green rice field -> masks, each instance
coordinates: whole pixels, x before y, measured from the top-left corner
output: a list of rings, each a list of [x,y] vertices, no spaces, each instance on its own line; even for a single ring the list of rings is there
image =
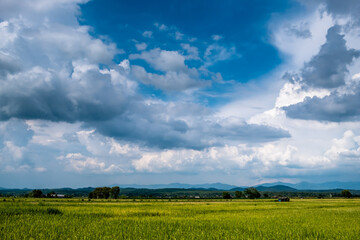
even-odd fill
[[[143,239],[360,239],[360,199],[293,199],[289,202],[277,202],[273,200],[142,200],[109,200],[65,199],[0,198],[0,239]]]

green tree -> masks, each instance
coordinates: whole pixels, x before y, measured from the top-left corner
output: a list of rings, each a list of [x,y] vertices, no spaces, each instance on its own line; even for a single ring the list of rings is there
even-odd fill
[[[120,193],[120,188],[117,186],[113,187],[112,187],[110,191],[110,194],[111,198],[116,199],[117,199]]]
[[[235,191],[235,197],[238,198],[242,198],[243,197],[243,193],[240,191]]]
[[[259,192],[256,188],[250,187],[252,188],[248,188],[244,191],[245,195],[247,195],[248,198],[253,199],[260,198],[261,194]]]
[[[223,192],[222,195],[223,199],[231,199],[231,196],[229,192]]]
[[[34,190],[29,193],[29,197],[38,198],[42,198],[44,196],[41,190],[38,190],[36,189]]]
[[[352,195],[350,191],[348,190],[342,190],[341,195],[346,198],[350,198]]]
[[[111,188],[107,187],[97,187],[99,188],[95,188],[93,192],[89,193],[89,198],[91,198],[104,199],[102,198],[108,199],[110,195]]]

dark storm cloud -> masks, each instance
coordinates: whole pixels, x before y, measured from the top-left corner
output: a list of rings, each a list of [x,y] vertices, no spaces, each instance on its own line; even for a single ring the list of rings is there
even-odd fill
[[[335,0],[327,0],[325,1],[326,5],[326,8],[329,13],[335,15],[345,16],[349,16],[349,14],[352,18],[353,23],[359,25],[360,23],[360,14],[359,16],[360,10],[360,1],[356,0],[341,0],[343,1]]]
[[[10,80],[6,80],[2,81],[2,86],[0,90],[0,120],[7,120],[11,118],[28,119],[40,119],[54,121],[64,121],[68,122],[85,121],[99,121],[109,119],[118,114],[122,109],[122,99],[121,95],[117,94],[112,86],[109,78],[95,71],[89,70],[81,76],[83,83],[74,79],[60,79],[56,74],[39,70],[18,74]]]
[[[305,84],[312,87],[323,88],[333,88],[341,86],[345,84],[345,76],[348,72],[347,66],[352,63],[353,59],[360,56],[360,51],[353,49],[347,49],[345,40],[343,35],[340,34],[340,26],[336,25],[329,29],[326,38],[327,40],[325,44],[321,46],[320,52],[309,61],[304,67],[301,73]]]
[[[359,86],[348,86],[348,94],[339,94],[336,88],[345,86],[345,78],[348,73],[348,66],[352,63],[354,59],[360,57],[360,51],[353,49],[347,49],[344,35],[340,35],[341,26],[335,25],[329,29],[326,37],[327,41],[321,48],[318,54],[311,59],[310,62],[306,63],[300,74],[302,79],[296,74],[285,74],[284,78],[291,79],[291,81],[298,81],[303,83],[307,87],[333,89],[330,95],[323,98],[316,97],[310,98],[306,98],[303,102],[283,108],[287,116],[291,118],[336,122],[349,121],[356,121],[360,119],[360,90]]]
[[[302,3],[303,3],[308,6],[317,8],[320,4],[324,5],[326,12],[335,17],[351,17],[350,24],[353,25],[360,25],[360,18],[359,14],[360,10],[360,1],[356,0],[297,0]]]
[[[284,108],[288,117],[300,119],[311,120],[328,121],[333,122],[352,121],[356,121],[360,120],[360,86],[358,86],[354,89],[354,93],[352,94],[339,95],[338,93],[333,93],[330,95],[323,98],[314,97],[312,98],[306,98],[303,102],[293,105]]]
[[[175,115],[171,114],[172,109],[166,109],[166,106],[145,106],[140,104],[131,106],[132,111],[108,121],[99,122],[90,124],[96,127],[97,130],[104,135],[135,142],[151,147],[163,149],[182,148],[201,149],[213,146],[220,146],[228,142],[235,141],[250,143],[255,143],[273,141],[278,139],[290,137],[290,134],[286,130],[261,125],[249,124],[242,122],[231,125],[226,124],[223,121],[217,122],[210,120],[204,120],[212,116],[206,115],[195,115],[190,119],[191,123],[187,123],[176,118],[183,118],[188,112],[179,112]],[[187,105],[180,103],[177,105]],[[179,110],[184,107],[179,106]]]
[[[14,58],[10,56],[0,52],[0,80],[1,82],[1,78],[10,73],[11,74],[19,71],[20,69],[20,67],[18,63]]]

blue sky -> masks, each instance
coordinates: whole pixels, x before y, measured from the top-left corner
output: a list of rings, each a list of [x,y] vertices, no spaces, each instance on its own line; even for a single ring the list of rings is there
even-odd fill
[[[120,1],[55,0],[12,1],[2,0],[0,6],[0,80],[0,187],[75,187],[117,184],[151,184],[176,182],[191,183],[223,182],[240,186],[279,181],[292,182],[359,181],[360,165],[360,20],[358,14],[360,3],[354,0],[338,1],[329,0],[257,1]]]

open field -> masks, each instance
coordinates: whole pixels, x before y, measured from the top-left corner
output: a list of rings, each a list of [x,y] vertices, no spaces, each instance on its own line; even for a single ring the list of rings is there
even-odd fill
[[[0,197],[0,239],[162,239],[359,239],[360,233],[360,199],[298,199],[280,203],[273,200],[234,200],[230,201],[220,200],[142,200],[108,200],[100,200],[92,201],[77,199],[46,199],[6,198],[5,201]]]

